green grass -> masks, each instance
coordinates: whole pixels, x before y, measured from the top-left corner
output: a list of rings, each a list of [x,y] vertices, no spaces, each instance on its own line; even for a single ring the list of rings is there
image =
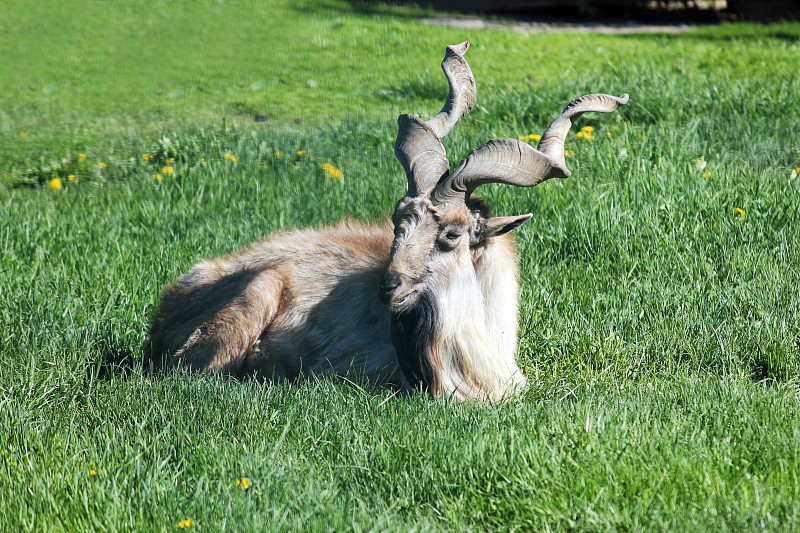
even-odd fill
[[[710,26],[675,35],[605,36],[575,33],[542,35],[435,28],[415,23],[415,11],[376,8],[362,12],[343,2],[150,2],[45,5],[10,2],[0,23],[0,47],[9,76],[0,78],[0,490],[0,531],[172,530],[185,518],[194,530],[692,531],[793,530],[800,521],[800,178],[791,172],[800,166],[797,58],[800,24]],[[472,41],[468,58],[478,81],[478,106],[444,141],[454,161],[492,137],[540,133],[570,99],[587,92],[631,93],[631,102],[613,115],[585,115],[578,124],[595,127],[595,141],[568,140],[573,178],[526,190],[495,186],[481,189],[499,214],[535,213],[517,232],[522,265],[520,362],[532,384],[524,395],[502,406],[455,405],[330,378],[278,386],[177,374],[143,376],[137,357],[162,287],[203,257],[228,253],[281,228],[385,217],[403,190],[403,176],[392,150],[398,112],[436,113],[447,92],[438,65],[446,43]],[[328,161],[343,171],[343,181],[329,179],[320,166]],[[235,484],[243,475],[253,483],[245,492]],[[54,192],[46,186],[57,176],[65,187]]]

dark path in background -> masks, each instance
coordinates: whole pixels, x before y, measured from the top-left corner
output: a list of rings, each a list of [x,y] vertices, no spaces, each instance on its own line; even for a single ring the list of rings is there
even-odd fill
[[[707,24],[728,21],[742,21],[771,22],[785,20],[800,20],[800,1],[796,0],[568,0],[392,0],[350,0],[354,10],[365,13],[384,13],[393,6],[415,6],[451,14],[477,15],[481,18],[510,18],[523,23],[617,25],[622,21],[631,25]]]

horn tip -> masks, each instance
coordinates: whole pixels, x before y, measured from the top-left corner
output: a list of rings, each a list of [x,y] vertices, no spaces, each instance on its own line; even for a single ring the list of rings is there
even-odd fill
[[[619,98],[618,100],[620,105],[626,105],[629,99],[629,94],[627,93],[623,93]]]
[[[410,113],[405,113],[398,116],[397,123],[401,126],[410,122],[420,122],[419,118],[415,115]]]
[[[553,177],[561,179],[565,179],[571,177],[572,173],[570,169],[569,169],[564,165],[556,165],[551,173],[549,177]]]
[[[467,51],[469,49],[470,43],[468,40],[463,42],[455,45],[451,45],[447,46],[447,51],[455,54],[461,56],[463,56]]]

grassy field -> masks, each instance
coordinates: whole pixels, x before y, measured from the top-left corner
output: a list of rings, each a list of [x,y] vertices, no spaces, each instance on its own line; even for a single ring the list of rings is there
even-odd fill
[[[55,3],[39,4],[10,0],[0,21],[4,74],[0,82],[0,531],[291,531],[792,531],[800,524],[800,125],[799,24],[703,26],[678,35],[520,34],[508,31],[446,29],[420,25],[409,9],[359,9],[340,1]],[[568,138],[573,178],[526,190],[492,186],[480,189],[501,216],[532,212],[535,217],[517,231],[522,265],[520,362],[532,386],[504,406],[457,405],[338,379],[314,378],[295,384],[264,384],[178,374],[143,375],[138,352],[162,287],[201,258],[227,253],[282,228],[323,224],[345,217],[379,221],[403,192],[404,178],[392,152],[398,112],[429,116],[439,110],[447,90],[439,67],[445,44],[471,40],[468,57],[478,82],[478,106],[445,140],[453,161],[493,137],[539,134],[571,98],[590,92],[630,93],[630,103],[612,115],[584,115],[578,125],[593,125],[595,140]],[[325,162],[341,171],[341,179],[330,178]]]

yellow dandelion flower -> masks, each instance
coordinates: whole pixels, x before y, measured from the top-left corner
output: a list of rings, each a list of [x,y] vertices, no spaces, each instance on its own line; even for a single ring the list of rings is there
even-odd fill
[[[146,153],[144,155],[143,153],[143,158],[145,161],[149,161],[151,158],[150,154]]]
[[[107,164],[103,162],[102,162],[98,164],[101,169],[105,169],[107,168]]]
[[[70,181],[74,181],[76,180],[76,176],[74,174],[70,174],[68,177],[69,182]]]
[[[20,135],[20,137],[26,138],[29,137],[29,133],[25,132],[21,132]]]
[[[594,128],[591,126],[585,126],[581,128],[581,131],[588,133],[590,133],[594,131]]]
[[[565,150],[565,155],[572,156],[574,155],[574,151],[570,150]]]
[[[245,477],[241,477],[236,480],[236,483],[238,487],[242,490],[247,490],[251,487],[251,483],[249,479]]]
[[[529,135],[520,137],[520,140],[527,141],[537,141],[537,142],[541,139],[541,135],[537,134],[533,134]]]
[[[94,477],[98,475],[98,473],[95,469],[91,469],[88,471],[88,475]]]
[[[195,525],[196,523],[195,521],[188,519],[184,519],[176,523],[176,527],[182,529],[189,528]]]
[[[306,150],[300,150],[298,151],[297,152],[297,156],[301,156],[300,157],[308,155]]]
[[[79,159],[83,160],[87,158],[86,154],[82,153],[79,153],[78,155]]]
[[[158,173],[160,174],[154,174],[152,175],[152,179],[155,181],[161,182],[163,181],[163,177],[162,174]]]
[[[702,174],[702,177],[705,179],[711,178],[713,176],[712,172],[706,172]]]
[[[794,170],[799,174],[800,174],[800,167],[798,167]]]
[[[606,137],[611,138],[611,136],[612,136],[610,132],[607,132],[605,133]]]
[[[584,139],[589,140],[594,140],[595,138],[595,136],[588,133],[585,133],[584,135]]]
[[[61,178],[54,178],[49,181],[49,185],[48,186],[50,190],[58,190],[62,189],[63,185],[61,180],[59,179]]]
[[[274,154],[275,157],[281,157],[282,155],[282,153],[280,151],[276,151]]]
[[[203,158],[201,158],[200,161],[200,163],[204,163],[207,161]]]
[[[342,176],[341,171],[337,169],[330,163],[326,163],[322,165],[322,167],[330,178],[337,179],[341,180]]]
[[[174,158],[169,158],[167,162],[169,164],[173,164],[175,162],[175,158],[173,157]]]
[[[231,154],[226,153],[224,156],[224,158],[231,161],[231,162],[235,163],[238,161],[237,157]]]
[[[163,174],[165,174],[170,175],[174,173],[174,167],[172,166],[164,166],[161,170]]]
[[[584,133],[583,131],[579,131],[576,133],[576,137],[579,138],[583,138],[585,134]]]
[[[746,215],[746,211],[743,209],[739,208],[735,208],[735,212],[737,216],[744,216]]]

